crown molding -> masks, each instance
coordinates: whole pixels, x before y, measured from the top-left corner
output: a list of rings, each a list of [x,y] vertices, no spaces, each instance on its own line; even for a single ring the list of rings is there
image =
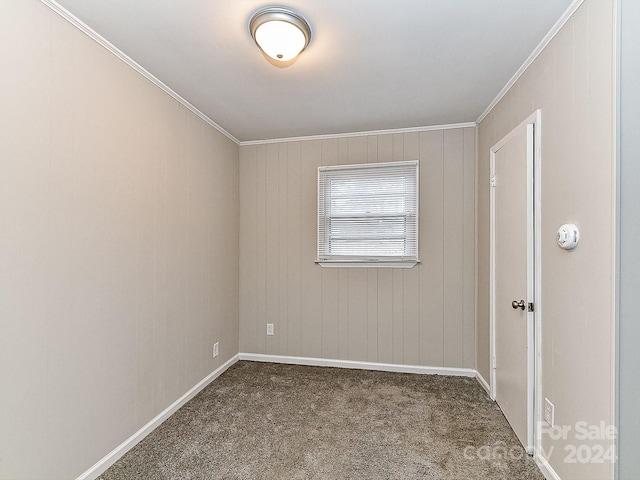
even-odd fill
[[[516,72],[475,122],[479,124],[503,98],[534,61],[547,46],[576,11],[582,4],[585,0],[574,0],[530,55]]]
[[[444,130],[462,128],[474,128],[477,124],[474,122],[466,122],[464,123],[448,124],[442,125],[413,127],[394,129],[354,132],[305,136],[245,141],[240,141],[238,145],[242,146],[257,145],[279,143],[301,141],[357,137],[376,135],[409,133],[440,130]]]
[[[46,6],[77,28],[93,40],[158,87],[201,119],[207,123],[233,142],[239,145],[240,141],[205,114],[169,87],[143,67],[107,40],[54,0],[39,0]]]

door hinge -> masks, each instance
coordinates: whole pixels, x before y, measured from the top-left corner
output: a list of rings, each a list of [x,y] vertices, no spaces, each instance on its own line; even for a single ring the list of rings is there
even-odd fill
[[[495,370],[496,366],[496,358],[494,355],[492,358],[492,368],[494,368]]]
[[[530,302],[528,304],[528,311],[530,312],[534,312],[534,303]]]
[[[491,187],[495,187],[496,185],[496,177],[497,176],[493,175],[491,177]]]

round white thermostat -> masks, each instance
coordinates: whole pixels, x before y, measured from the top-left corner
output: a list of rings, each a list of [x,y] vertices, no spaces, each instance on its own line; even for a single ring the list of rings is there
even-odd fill
[[[579,231],[576,225],[572,224],[563,224],[559,229],[557,235],[557,239],[558,245],[562,248],[566,250],[570,250],[575,248],[578,244],[579,240]]]

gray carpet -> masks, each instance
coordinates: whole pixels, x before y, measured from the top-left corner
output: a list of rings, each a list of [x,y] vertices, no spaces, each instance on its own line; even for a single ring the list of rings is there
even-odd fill
[[[129,479],[403,479],[544,479],[531,458],[525,453],[500,410],[475,380],[471,378],[407,374],[246,362],[238,362],[124,456],[100,477],[104,480]]]

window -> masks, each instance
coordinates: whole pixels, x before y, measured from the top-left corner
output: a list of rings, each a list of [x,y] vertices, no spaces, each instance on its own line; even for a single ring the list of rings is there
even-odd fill
[[[318,263],[323,266],[413,267],[418,261],[418,161],[323,167],[318,168]]]

